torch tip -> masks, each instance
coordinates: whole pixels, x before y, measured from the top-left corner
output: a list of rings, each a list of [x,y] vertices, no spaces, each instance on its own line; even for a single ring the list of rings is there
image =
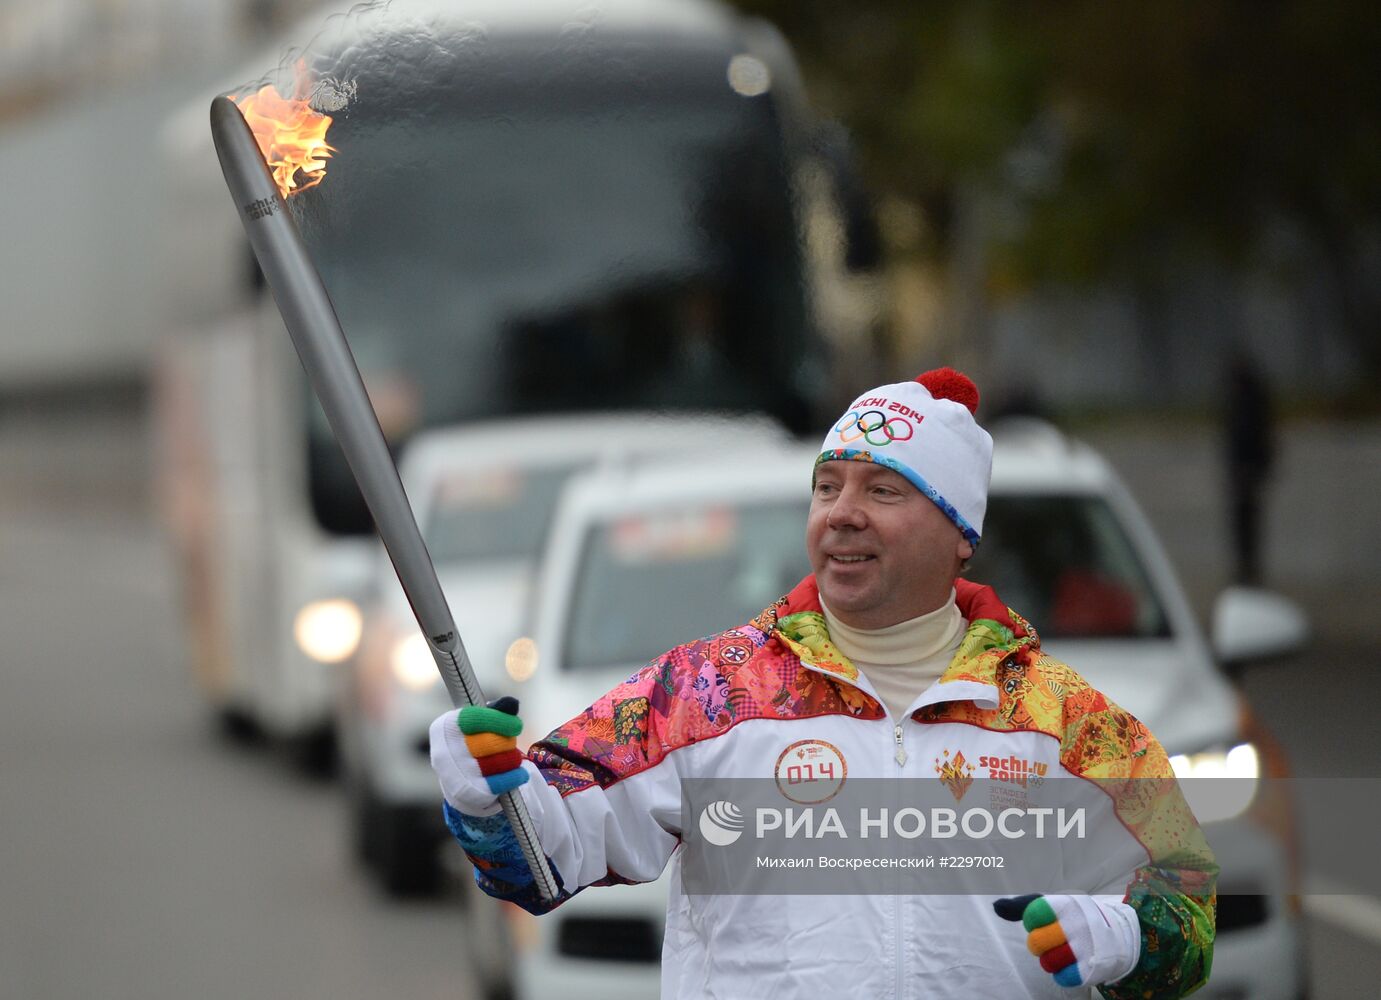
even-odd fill
[[[225,122],[227,116],[232,115],[242,117],[234,102],[227,95],[221,94],[213,98],[210,107],[210,119],[213,127]]]

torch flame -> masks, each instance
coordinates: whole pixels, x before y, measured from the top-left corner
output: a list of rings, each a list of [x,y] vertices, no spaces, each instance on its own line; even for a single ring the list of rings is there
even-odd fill
[[[285,198],[315,186],[324,178],[327,158],[335,151],[324,139],[333,119],[312,109],[306,100],[283,98],[271,83],[250,96],[232,98],[252,130],[262,155],[271,169],[281,195]]]

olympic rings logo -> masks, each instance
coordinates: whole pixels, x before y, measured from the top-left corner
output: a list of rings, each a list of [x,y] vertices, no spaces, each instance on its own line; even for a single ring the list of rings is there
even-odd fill
[[[914,435],[914,429],[910,422],[898,415],[888,419],[880,409],[848,412],[835,427],[835,432],[839,434],[841,443],[847,444],[861,439],[873,447],[881,447],[891,443],[909,440]]]

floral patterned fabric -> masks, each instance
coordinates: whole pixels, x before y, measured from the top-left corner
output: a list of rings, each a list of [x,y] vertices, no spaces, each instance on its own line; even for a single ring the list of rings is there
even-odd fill
[[[942,680],[965,679],[997,684],[1001,694],[998,708],[985,710],[968,701],[945,702],[922,709],[915,718],[927,722],[964,722],[990,730],[1032,730],[1060,739],[1062,767],[1070,773],[1094,782],[1113,799],[1116,815],[1147,851],[1148,863],[1136,871],[1124,899],[1136,911],[1142,930],[1141,960],[1133,971],[1114,985],[1099,988],[1108,1000],[1168,1000],[1186,995],[1208,980],[1215,936],[1216,882],[1219,867],[1179,788],[1165,752],[1142,722],[1101,694],[1071,668],[1045,655],[1031,626],[1008,609],[1007,620],[971,620],[970,630]]]
[[[450,832],[464,848],[474,867],[476,884],[487,894],[510,901],[533,913],[547,912],[571,896],[563,887],[555,901],[547,902],[542,900],[515,834],[503,813],[482,817],[465,815],[443,800],[443,818]],[[560,874],[551,868],[560,888]]]
[[[534,745],[528,754],[550,784],[567,794],[596,783],[605,786],[656,765],[668,752],[716,736],[742,720],[760,718],[793,719],[832,713],[879,719],[884,711],[870,696],[855,688],[836,685],[815,671],[803,669],[797,640],[789,639],[778,626],[778,614],[790,605],[790,596],[741,627],[679,646],[640,670],[576,718]],[[858,671],[835,649],[834,654],[854,677]],[[818,599],[813,614],[820,616]]]

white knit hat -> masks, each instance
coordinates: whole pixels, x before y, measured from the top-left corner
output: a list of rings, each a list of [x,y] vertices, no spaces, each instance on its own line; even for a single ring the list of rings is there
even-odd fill
[[[897,471],[940,508],[956,524],[972,545],[979,543],[991,474],[992,439],[974,420],[979,397],[977,388],[968,377],[948,367],[924,373],[912,381],[885,385],[866,392],[855,401],[826,436],[816,465],[833,460],[871,461]]]

